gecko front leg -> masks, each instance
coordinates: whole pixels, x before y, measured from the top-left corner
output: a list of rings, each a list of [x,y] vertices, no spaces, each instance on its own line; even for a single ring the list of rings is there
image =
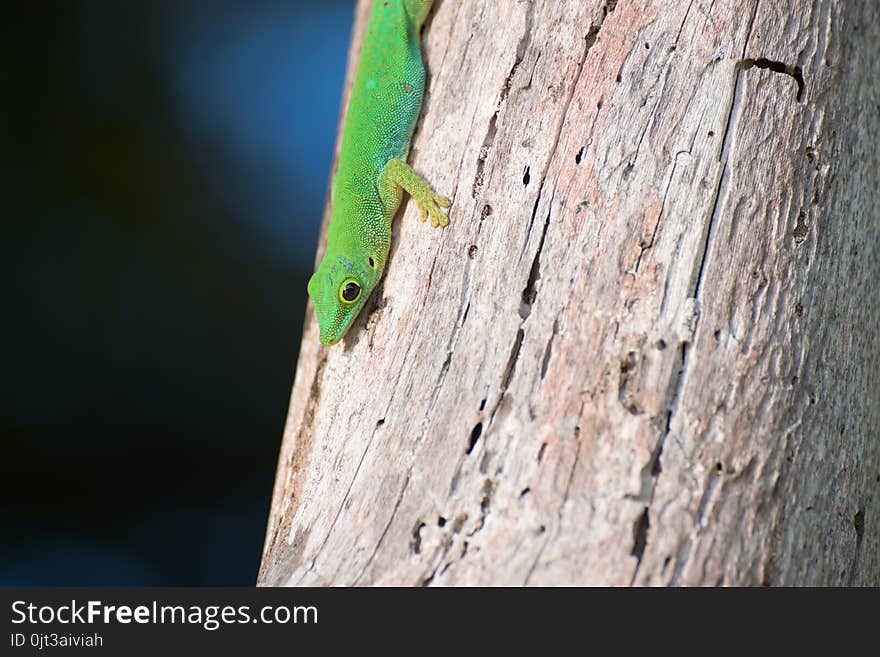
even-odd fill
[[[430,220],[431,227],[443,227],[449,224],[448,215],[440,208],[447,208],[451,206],[451,201],[446,197],[435,193],[425,179],[413,170],[407,163],[400,159],[392,158],[384,166],[379,176],[378,183],[378,190],[383,204],[391,214],[399,207],[403,189],[416,201],[419,207],[422,221]]]

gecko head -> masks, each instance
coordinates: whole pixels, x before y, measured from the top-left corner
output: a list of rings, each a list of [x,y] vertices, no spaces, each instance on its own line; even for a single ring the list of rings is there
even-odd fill
[[[325,345],[333,345],[340,341],[358,316],[370,294],[378,282],[382,272],[371,257],[361,266],[342,255],[327,253],[308,283],[308,293],[313,302],[320,331],[320,342]]]

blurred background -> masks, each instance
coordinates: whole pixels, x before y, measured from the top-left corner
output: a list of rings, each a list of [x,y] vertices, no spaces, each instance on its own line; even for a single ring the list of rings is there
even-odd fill
[[[298,349],[305,299],[328,182],[354,6],[353,0],[187,0],[164,2],[124,1],[17,2],[7,7],[2,29],[4,196],[1,257],[4,273],[2,394],[0,408],[0,585],[253,585],[256,580],[276,463]]]

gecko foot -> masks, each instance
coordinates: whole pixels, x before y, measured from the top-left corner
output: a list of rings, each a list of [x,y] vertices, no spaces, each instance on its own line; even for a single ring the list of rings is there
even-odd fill
[[[400,201],[400,189],[406,191],[419,206],[421,222],[430,221],[431,227],[441,227],[449,225],[449,219],[442,208],[448,208],[452,205],[450,199],[434,192],[429,183],[402,160],[394,158],[387,162],[379,176],[378,187],[381,196],[386,199],[389,207],[396,208]]]
[[[446,227],[449,223],[449,218],[441,208],[448,208],[452,205],[450,199],[432,192],[429,198],[415,199],[419,207],[420,213],[420,217],[422,222],[429,220],[432,227]]]

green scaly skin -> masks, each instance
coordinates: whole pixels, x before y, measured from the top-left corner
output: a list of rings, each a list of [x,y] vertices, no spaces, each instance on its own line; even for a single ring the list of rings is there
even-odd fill
[[[420,112],[425,83],[425,73],[420,50],[420,31],[434,0],[374,0],[344,125],[338,169],[331,188],[332,209],[324,257],[308,283],[308,293],[314,303],[322,345],[335,344],[345,335],[381,278],[387,261],[391,238],[391,222],[405,191],[419,204],[422,221],[429,220],[432,226],[446,226],[449,221],[442,209],[450,207],[450,200],[433,192],[429,184],[406,164],[412,133]]]

